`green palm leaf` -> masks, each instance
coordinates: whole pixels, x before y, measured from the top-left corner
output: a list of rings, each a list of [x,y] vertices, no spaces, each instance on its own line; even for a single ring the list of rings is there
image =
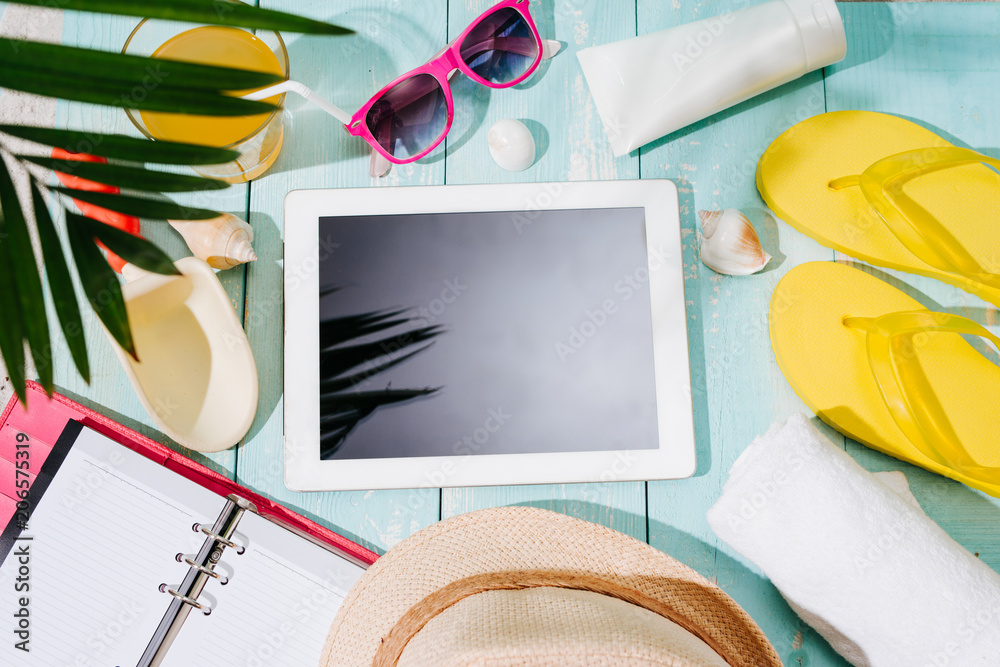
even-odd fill
[[[108,264],[104,256],[92,237],[82,225],[66,224],[67,234],[83,289],[93,308],[111,335],[125,351],[138,361],[134,343],[132,337],[120,284],[115,273]]]
[[[87,234],[103,243],[110,250],[128,262],[148,271],[163,275],[181,275],[171,259],[155,245],[140,237],[85,216],[67,212],[67,225],[79,225]]]
[[[237,151],[191,144],[149,140],[122,135],[5,124],[0,124],[0,132],[45,145],[62,148],[70,152],[93,154],[111,159],[162,164],[187,165],[197,165],[218,164],[232,161],[240,157]]]
[[[181,88],[163,85],[148,91],[135,81],[129,82],[11,67],[0,67],[0,86],[11,88],[34,94],[93,104],[143,110],[216,116],[235,116],[267,113],[277,108],[269,103],[224,95],[216,91]]]
[[[19,159],[31,162],[58,172],[117,187],[149,192],[175,192],[217,190],[228,188],[229,184],[223,181],[182,174],[147,170],[142,168],[103,163],[57,159],[37,156],[19,155]]]
[[[0,329],[0,353],[3,357],[7,373],[12,383],[14,390],[23,404],[26,402],[25,379],[25,364],[23,338],[23,319],[21,315],[17,287],[16,275],[11,255],[11,245],[6,223],[0,213],[0,312],[5,313],[4,321]]]
[[[240,69],[224,68],[0,37],[0,87],[81,102],[161,112],[219,116],[238,116],[270,113],[276,106],[225,94],[221,91],[254,89],[280,81],[282,76]],[[0,317],[0,352],[17,396],[26,401],[26,340],[46,391],[52,391],[52,364],[48,361],[49,335],[41,276],[30,242],[29,217],[24,214],[5,164],[0,166]],[[167,256],[146,241],[80,215],[68,213],[66,233],[83,291],[112,337],[133,357],[137,357],[120,283],[97,245],[98,240],[125,259],[145,269],[168,274],[177,271]],[[128,0],[59,0],[59,8],[209,24],[331,35],[351,34],[350,29],[230,0],[161,0],[144,4]],[[0,132],[45,145],[120,161],[194,166],[232,162],[239,157],[236,151],[182,143],[143,140],[130,136],[0,124]],[[35,224],[56,313],[75,364],[82,377],[89,383],[90,369],[77,297],[63,247],[38,183],[31,180]],[[149,170],[132,165],[94,163],[18,155],[21,160],[111,186],[144,192],[175,192],[218,189],[226,186],[217,181]],[[54,186],[50,190],[112,211],[152,219],[205,219],[218,216],[218,212],[151,198],[93,192]],[[53,0],[26,0],[18,4],[49,6]],[[368,322],[371,330],[381,330],[387,322]],[[380,364],[382,371],[410,356]]]
[[[133,0],[58,0],[59,9],[74,10],[212,24],[326,35],[351,35],[353,31],[339,26],[272,10],[262,9],[238,3],[221,0],[155,0],[151,2],[137,3]],[[23,4],[50,7],[53,0],[22,0],[17,4]]]
[[[158,200],[122,195],[87,191],[63,187],[50,187],[52,190],[100,207],[126,214],[139,217],[163,220],[168,219],[191,220],[208,219],[218,217],[221,213],[210,210],[183,206],[170,201]]]
[[[56,230],[43,197],[36,183],[32,181],[31,185],[34,214],[50,291],[63,333],[78,372],[89,385],[90,373],[82,321],[74,287]]]
[[[5,161],[0,157],[0,206],[3,212],[4,228],[9,244],[9,255],[24,325],[24,331],[40,382],[50,395],[53,390],[53,373],[49,333],[41,281],[25,217]]]
[[[285,80],[279,74],[126,54],[69,46],[0,37],[0,68],[12,68],[99,80],[120,82],[128,91],[137,85],[150,91],[163,85],[177,89],[238,90],[260,88]]]

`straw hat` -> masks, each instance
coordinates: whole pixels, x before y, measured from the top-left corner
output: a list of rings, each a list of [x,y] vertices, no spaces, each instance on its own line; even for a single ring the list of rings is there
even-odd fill
[[[676,667],[782,667],[778,655],[752,618],[719,588],[689,568],[644,543],[605,527],[544,510],[524,506],[482,510],[445,520],[409,537],[377,561],[359,580],[340,608],[326,641],[319,667],[339,665],[661,665]]]

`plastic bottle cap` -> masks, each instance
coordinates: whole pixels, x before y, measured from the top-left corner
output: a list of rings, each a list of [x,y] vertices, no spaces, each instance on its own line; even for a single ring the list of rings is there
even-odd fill
[[[824,67],[843,60],[846,55],[846,37],[842,18],[834,0],[783,0],[792,12],[800,30],[807,61],[807,70],[810,71]]]

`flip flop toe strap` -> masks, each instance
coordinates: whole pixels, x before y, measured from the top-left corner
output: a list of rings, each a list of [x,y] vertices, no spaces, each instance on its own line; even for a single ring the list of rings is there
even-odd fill
[[[961,275],[975,282],[1000,289],[1000,277],[985,270],[938,220],[906,194],[903,187],[906,182],[934,172],[970,164],[981,163],[1000,169],[1000,161],[969,149],[950,146],[946,147],[920,149],[889,156],[872,164],[860,175],[846,176],[832,180],[828,185],[833,191],[855,186],[860,187],[866,199],[896,238],[914,255],[927,264],[942,271]]]
[[[909,311],[888,314],[877,318],[849,317],[843,321],[846,326],[866,331],[867,355],[876,381],[891,415],[902,432],[920,451],[940,464],[974,478],[991,483],[1000,482],[1000,468],[982,466],[973,460],[958,439],[917,358],[918,343],[913,335],[925,332],[946,332],[971,335],[987,339],[1000,351],[1000,339],[978,323],[957,315],[925,311]]]

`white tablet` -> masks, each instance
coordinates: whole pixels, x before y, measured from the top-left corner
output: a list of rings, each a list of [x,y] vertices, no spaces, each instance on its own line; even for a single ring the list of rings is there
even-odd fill
[[[285,483],[292,490],[344,490],[670,479],[694,474],[695,454],[677,191],[672,181],[635,181],[292,191],[285,200],[285,326],[284,367]]]

